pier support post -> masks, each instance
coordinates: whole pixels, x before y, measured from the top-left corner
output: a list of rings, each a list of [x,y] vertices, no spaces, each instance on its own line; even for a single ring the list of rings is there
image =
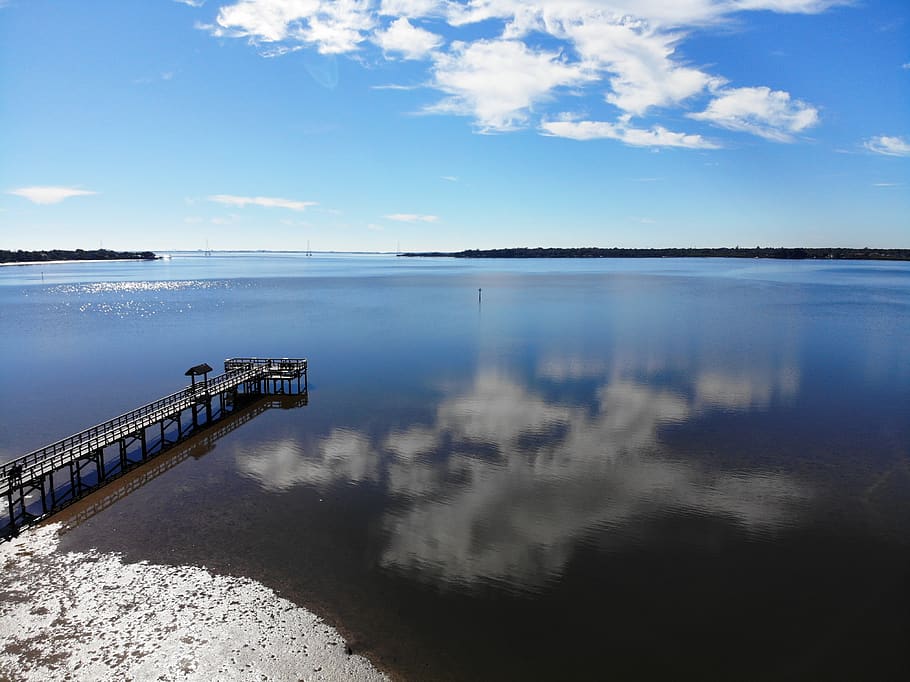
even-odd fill
[[[11,487],[7,494],[8,500],[8,505],[11,531],[14,536],[17,534],[17,529],[15,517],[15,509],[13,499],[13,492]]]
[[[42,475],[39,488],[40,490],[42,509],[43,514],[46,515],[49,510],[47,504],[47,496],[45,488],[45,477]]]
[[[19,504],[22,518],[24,523],[27,518],[27,511],[25,503],[25,493],[24,488],[20,480],[18,487]]]

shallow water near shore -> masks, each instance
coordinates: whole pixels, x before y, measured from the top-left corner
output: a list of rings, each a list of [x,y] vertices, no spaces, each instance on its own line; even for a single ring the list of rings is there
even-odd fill
[[[309,357],[309,404],[265,409],[115,503],[87,514],[60,541],[64,549],[122,552],[126,560],[206,567],[213,572],[248,577],[311,609],[342,631],[354,650],[403,679],[686,678],[892,678],[906,671],[910,610],[910,263],[697,260],[472,261],[365,256],[279,254],[175,255],[170,261],[21,267],[1,270],[0,462],[180,388],[186,367],[232,356]]]

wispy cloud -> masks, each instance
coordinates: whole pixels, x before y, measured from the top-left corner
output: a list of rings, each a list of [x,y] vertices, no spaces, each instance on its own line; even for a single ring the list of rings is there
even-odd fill
[[[899,187],[903,186],[903,183],[883,182],[873,183],[873,187],[884,188],[890,188]]]
[[[893,136],[876,136],[864,142],[864,147],[868,150],[879,154],[891,156],[910,156],[910,144],[901,137]]]
[[[586,121],[558,120],[556,121],[544,121],[540,128],[546,135],[584,141],[598,139],[610,139],[619,140],[630,146],[647,147],[672,147],[694,149],[717,149],[718,145],[705,139],[700,135],[668,131],[660,125],[650,129],[642,129],[630,127],[626,125],[599,121]]]
[[[406,91],[412,91],[418,89],[423,86],[415,85],[387,84],[382,85],[374,85],[369,88],[375,90],[383,90]]]
[[[789,93],[782,91],[773,91],[766,87],[747,87],[723,90],[709,105],[705,111],[688,115],[694,120],[707,121],[730,130],[746,132],[777,142],[791,142],[795,135],[817,124],[819,119],[818,110],[802,101],[792,100]]]
[[[384,218],[394,221],[410,223],[433,223],[438,222],[439,217],[434,215],[428,215],[405,213],[397,213],[393,214],[385,215]]]
[[[6,193],[22,197],[34,203],[43,205],[59,203],[68,198],[82,196],[94,195],[98,192],[69,187],[51,186],[31,186],[10,190]]]
[[[205,0],[174,0],[175,2],[196,8],[202,7],[205,3]]]
[[[147,76],[134,79],[132,83],[139,85],[146,85],[160,81],[171,81],[175,76],[175,71],[166,71],[154,76]]]
[[[441,179],[445,180],[449,182],[459,182],[459,178],[456,176],[441,176]]]
[[[301,211],[305,210],[309,207],[317,205],[317,202],[296,200],[273,197],[249,197],[223,194],[209,196],[208,200],[214,202],[236,207],[243,208],[249,205],[270,208],[283,208],[297,211]]]

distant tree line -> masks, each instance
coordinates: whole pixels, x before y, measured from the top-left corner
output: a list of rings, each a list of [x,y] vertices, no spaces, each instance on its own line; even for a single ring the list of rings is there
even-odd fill
[[[136,252],[122,252],[105,249],[91,250],[77,249],[73,251],[65,250],[24,251],[0,250],[0,263],[11,263],[57,261],[104,260],[153,260],[157,258],[156,254],[150,251]]]
[[[569,248],[539,248],[512,248],[481,250],[475,249],[453,252],[405,253],[401,256],[420,257],[439,256],[461,258],[677,258],[688,257],[711,258],[757,258],[780,259],[879,260],[910,261],[910,249],[834,248],[800,248],[766,247],[742,248],[738,247],[708,248],[608,248],[591,247]]]

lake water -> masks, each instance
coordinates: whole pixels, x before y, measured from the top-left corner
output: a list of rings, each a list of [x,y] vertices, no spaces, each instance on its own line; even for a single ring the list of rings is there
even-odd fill
[[[910,628],[910,263],[707,260],[582,260],[492,261],[286,254],[176,255],[168,261],[0,268],[0,462],[181,388],[186,367],[234,356],[309,358],[309,404],[268,410],[237,424],[152,481],[83,521],[64,536],[63,547],[123,552],[130,561],[203,565],[218,572],[250,576],[322,615],[344,632],[355,649],[405,679],[897,679],[908,672]]]

